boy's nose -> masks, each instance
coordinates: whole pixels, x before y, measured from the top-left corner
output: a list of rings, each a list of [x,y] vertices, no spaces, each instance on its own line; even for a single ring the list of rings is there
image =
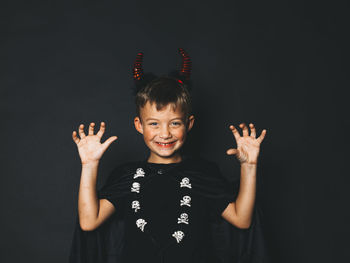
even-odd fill
[[[169,127],[165,127],[161,129],[160,133],[159,137],[160,135],[160,138],[165,139],[171,137],[171,134],[168,128]]]

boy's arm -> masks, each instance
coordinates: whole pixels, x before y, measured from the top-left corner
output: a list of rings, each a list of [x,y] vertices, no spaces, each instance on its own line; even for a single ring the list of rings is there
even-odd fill
[[[221,215],[226,220],[230,223],[240,228],[249,228],[251,224],[256,194],[256,176],[258,157],[260,150],[260,146],[266,134],[265,128],[257,139],[256,136],[256,130],[254,124],[250,122],[249,126],[251,130],[251,134],[244,122],[239,125],[242,130],[242,137],[234,126],[230,124],[230,128],[235,138],[237,144],[237,148],[232,148],[226,151],[228,155],[236,155],[237,158],[241,165],[240,186],[239,193],[235,202],[230,203]]]
[[[103,143],[100,142],[105,130],[105,123],[101,121],[100,129],[95,135],[94,132],[95,123],[91,122],[89,126],[88,136],[84,133],[84,124],[79,124],[79,137],[77,136],[77,132],[73,130],[72,137],[73,141],[76,143],[81,161],[82,165],[82,169],[79,192],[78,199],[78,210],[80,227],[86,231],[95,229],[111,215],[114,211],[113,204],[105,200],[98,200],[96,188],[97,174],[99,161],[104,153],[111,143],[117,139],[117,136],[111,136]]]
[[[256,192],[256,178],[257,164],[241,163],[241,171],[239,192],[236,201],[229,204],[222,214],[221,214],[224,219],[236,227],[244,229],[249,228],[252,220],[252,216],[254,207]]]
[[[99,162],[93,162],[86,164],[82,164],[82,172],[81,176],[79,192],[78,201],[78,207],[79,221],[81,229],[85,231],[90,231],[95,229],[105,221],[108,217],[112,215],[115,211],[114,205],[106,199],[98,199],[97,194],[96,187],[98,166]]]

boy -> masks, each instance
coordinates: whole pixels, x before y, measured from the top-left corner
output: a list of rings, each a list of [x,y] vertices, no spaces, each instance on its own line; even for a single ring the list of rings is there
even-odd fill
[[[222,177],[216,164],[199,158],[185,156],[180,152],[188,133],[194,125],[194,117],[192,113],[190,96],[185,83],[186,78],[180,78],[165,76],[153,79],[137,91],[136,100],[137,115],[134,120],[136,130],[143,135],[144,141],[150,151],[149,157],[145,161],[130,162],[117,166],[112,172],[103,188],[96,193],[97,172],[99,161],[106,150],[117,137],[113,135],[101,145],[100,141],[105,129],[105,123],[101,122],[100,130],[94,135],[94,123],[90,124],[88,137],[84,133],[84,126],[80,125],[79,130],[80,140],[74,130],[73,139],[77,145],[82,164],[82,171],[78,201],[79,227],[76,231],[71,252],[70,262],[115,262],[119,263],[152,262],[162,262],[167,263],[176,262],[195,263],[218,262],[220,256],[212,234],[214,224],[220,222],[220,218],[239,229],[249,229],[252,221],[255,198],[256,178],[256,168],[260,145],[266,133],[265,129],[257,139],[254,125],[250,124],[250,135],[247,127],[242,123],[243,134],[242,138],[234,125],[230,126],[237,143],[237,149],[228,149],[227,154],[235,154],[241,164],[241,176],[239,193],[236,198],[227,181]]]

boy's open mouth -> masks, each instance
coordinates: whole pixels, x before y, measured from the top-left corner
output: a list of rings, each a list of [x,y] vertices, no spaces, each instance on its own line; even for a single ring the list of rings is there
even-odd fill
[[[161,147],[168,148],[174,146],[174,144],[177,142],[175,141],[166,143],[156,142],[157,145]]]

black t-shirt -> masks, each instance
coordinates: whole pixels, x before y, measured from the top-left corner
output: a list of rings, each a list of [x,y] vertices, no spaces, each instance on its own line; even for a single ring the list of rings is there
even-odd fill
[[[99,198],[104,198],[108,200],[115,206],[117,215],[125,221],[124,241],[121,258],[123,263],[148,262],[162,262],[171,263],[175,262],[194,263],[214,262],[210,227],[213,221],[217,220],[229,203],[235,201],[235,195],[228,182],[221,174],[217,165],[204,159],[184,157],[180,163],[164,164],[149,163],[146,161],[126,163],[115,168],[109,177],[106,183],[99,192]]]

